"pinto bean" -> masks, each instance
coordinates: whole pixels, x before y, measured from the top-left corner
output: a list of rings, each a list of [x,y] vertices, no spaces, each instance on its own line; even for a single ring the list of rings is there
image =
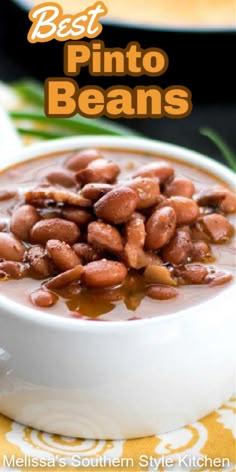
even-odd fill
[[[143,266],[143,262],[141,258],[142,255],[144,251],[139,247],[133,244],[128,243],[125,245],[124,252],[124,260],[127,266],[133,268],[137,269],[141,269]]]
[[[192,246],[192,260],[197,262],[198,261],[203,261],[211,256],[211,250],[209,246],[205,241],[201,240],[197,241],[193,241]]]
[[[120,234],[116,228],[108,224],[101,222],[91,222],[88,227],[88,243],[92,245],[95,249],[107,251],[111,253],[118,253],[122,252],[123,248],[122,238],[121,238]]]
[[[177,225],[184,224],[190,224],[192,223],[198,218],[199,214],[199,208],[196,202],[188,198],[183,197],[179,196],[175,196],[168,198],[157,207],[159,208],[163,208],[166,206],[173,208],[176,214],[177,224]]]
[[[5,190],[0,190],[0,201],[3,201],[12,199],[12,198],[16,197],[17,193],[17,191],[15,190],[11,190],[3,189]]]
[[[2,282],[9,281],[11,277],[10,276],[9,274],[2,270],[0,270],[0,282]]]
[[[13,235],[8,233],[2,232],[0,234],[0,258],[4,259],[18,262],[22,262],[24,257],[25,249],[24,245]]]
[[[207,244],[209,244],[211,241],[210,235],[205,231],[207,231],[202,222],[200,217],[191,227],[191,237],[193,241],[194,242],[203,241]]]
[[[24,264],[18,262],[12,261],[8,261],[0,259],[0,273],[5,273],[8,279],[8,276],[13,279],[20,279],[26,275],[27,271],[27,270]]]
[[[156,208],[158,208],[158,206],[162,204],[166,199],[166,197],[162,194],[160,194],[157,202]]]
[[[82,188],[81,193],[81,195],[85,198],[95,202],[101,198],[104,195],[113,189],[113,187],[111,184],[101,183],[89,183],[91,184],[87,184]]]
[[[75,180],[73,173],[71,171],[59,167],[58,169],[55,169],[48,173],[45,177],[45,178],[50,184],[55,185],[59,185],[67,188],[74,187],[76,183]]]
[[[58,240],[49,240],[46,244],[46,249],[48,254],[57,268],[61,271],[65,272],[64,271],[72,269],[80,264],[81,261],[73,249],[69,245],[62,241]]]
[[[71,221],[75,223],[79,226],[83,226],[88,224],[92,219],[92,215],[88,212],[85,210],[76,208],[72,206],[69,206],[62,209],[61,214],[65,219]]]
[[[87,264],[88,263],[96,260],[101,259],[101,253],[93,248],[91,245],[84,243],[75,243],[72,247],[75,252],[80,259],[82,260],[83,264]]]
[[[12,215],[11,219],[10,228],[12,232],[21,240],[25,241],[29,241],[29,235],[31,228],[41,219],[37,211],[33,206],[29,205],[22,205],[15,210]]]
[[[137,209],[144,209],[153,206],[158,203],[160,195],[160,189],[158,180],[154,180],[150,178],[144,178],[138,177],[133,179],[121,182],[122,184],[132,189],[137,193],[138,197]]]
[[[140,213],[133,213],[129,221],[126,223],[125,228],[126,238],[127,242],[124,249],[124,259],[128,267],[132,267],[135,269],[141,269],[145,264],[143,266],[144,260],[143,254],[144,254],[143,248],[145,243],[146,232],[145,227],[145,217]]]
[[[24,261],[29,263],[31,268],[32,268],[36,275],[42,278],[45,278],[51,275],[53,271],[52,265],[50,263],[49,259],[48,259],[46,251],[43,246],[37,245],[36,245],[32,247],[25,253]]]
[[[101,159],[103,157],[101,153],[98,150],[94,149],[85,149],[83,150],[78,152],[74,154],[67,159],[64,164],[64,167],[71,170],[75,172],[77,172],[87,167],[89,164],[97,159]]]
[[[167,245],[163,248],[162,252],[162,256],[163,260],[171,263],[172,264],[177,265],[182,264],[186,262],[190,256],[192,251],[192,244],[189,232],[184,230],[178,229],[175,233],[173,237]]]
[[[150,250],[155,250],[159,249],[168,243],[174,234],[176,226],[176,216],[175,212],[173,208],[167,206],[163,208],[157,209],[151,216],[147,222],[146,227],[146,248]]]
[[[236,197],[233,192],[226,188],[220,186],[216,186],[209,189],[203,189],[197,194],[195,199],[199,206],[211,206],[215,207],[216,206],[226,213],[232,213],[236,211]]]
[[[225,242],[229,240],[232,237],[233,233],[233,228],[232,226],[224,216],[220,214],[212,213],[201,218],[201,221],[206,231],[210,236],[211,240],[216,243]]]
[[[75,282],[79,281],[83,272],[83,265],[79,265],[58,275],[46,282],[45,286],[49,289],[53,290],[57,290],[67,286],[68,285],[74,282]]]
[[[151,285],[146,288],[146,295],[150,298],[157,300],[168,300],[177,297],[178,293],[177,289],[173,287],[162,285],[158,285],[154,284],[156,285]]]
[[[167,162],[163,161],[158,161],[153,163],[147,164],[141,167],[134,175],[134,177],[147,177],[153,179],[158,178],[159,182],[162,183],[166,181],[174,176],[174,170],[172,166]]]
[[[118,224],[123,223],[129,220],[136,208],[138,200],[137,194],[132,190],[128,188],[124,187],[118,187],[108,193],[98,200],[94,206],[95,212],[97,217],[105,220],[111,223]]]
[[[225,197],[219,205],[219,207],[223,212],[228,213],[235,213],[236,211],[236,197],[234,193],[229,191],[229,192],[226,193]]]
[[[0,220],[0,232],[3,232],[8,230],[8,222],[7,220],[3,221],[5,220]]]
[[[210,284],[209,285],[209,287],[213,287],[220,286],[226,283],[228,283],[232,280],[233,276],[231,273],[224,271],[219,271],[215,270],[211,272],[210,272],[206,278],[206,283]]]
[[[36,223],[32,228],[30,232],[30,241],[35,244],[39,243],[40,244],[44,244],[50,239],[58,239],[65,242],[69,244],[73,244],[78,240],[80,233],[79,229],[74,222],[64,220],[60,218],[55,218],[49,219],[42,220]]]
[[[179,277],[189,284],[201,284],[205,283],[205,279],[208,273],[208,269],[204,266],[199,264],[190,264],[186,265],[180,266],[174,269],[174,273],[176,277]]]
[[[131,217],[129,221],[126,223],[125,228],[127,243],[136,247],[143,248],[145,243],[146,232],[145,227],[145,219],[143,215],[135,212]]]
[[[188,179],[182,178],[176,178],[171,181],[171,182],[166,184],[165,187],[164,191],[164,195],[168,197],[175,196],[180,196],[188,198],[192,198],[192,197],[195,192],[195,187],[192,181]]]
[[[42,308],[49,308],[55,305],[58,300],[58,296],[54,293],[45,289],[46,288],[40,288],[31,293],[29,297],[32,304]]]
[[[109,162],[104,159],[98,159],[90,164],[84,169],[77,172],[76,177],[77,182],[81,184],[82,186],[86,184],[93,183],[113,183],[120,172],[120,168],[117,164],[113,162]]]
[[[98,261],[92,262],[88,264],[84,267],[84,271],[81,278],[83,284],[89,287],[100,288],[118,285],[123,282],[127,274],[127,270],[124,264],[114,261],[103,259]]]

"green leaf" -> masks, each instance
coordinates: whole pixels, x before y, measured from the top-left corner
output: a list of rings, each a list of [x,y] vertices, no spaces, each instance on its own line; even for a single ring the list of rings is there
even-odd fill
[[[44,88],[41,83],[30,79],[26,79],[17,81],[12,84],[13,90],[22,98],[26,101],[27,105],[32,108],[23,111],[21,110],[10,111],[10,116],[15,119],[25,119],[34,122],[42,123],[49,127],[53,126],[63,130],[68,135],[78,135],[76,134],[88,135],[92,134],[94,135],[137,136],[138,133],[113,121],[101,118],[102,119],[86,118],[78,115],[68,118],[49,118],[45,116],[44,109]]]
[[[55,139],[65,137],[61,134],[57,133],[55,133],[48,131],[33,129],[17,127],[16,129],[19,134],[24,135],[32,136],[40,139]]]
[[[200,128],[200,133],[210,139],[216,146],[220,151],[229,167],[231,167],[236,173],[236,156],[233,151],[223,139],[217,132],[209,128]]]
[[[49,118],[45,116],[44,112],[38,109],[36,110],[29,109],[31,110],[13,110],[9,112],[11,118],[18,120],[27,120],[44,124],[48,128],[54,127],[55,128],[64,130],[68,135],[70,134],[74,135],[81,134],[97,134],[122,136],[123,135],[129,136],[138,134],[118,124],[112,124],[104,119],[87,119],[78,115],[74,117],[70,118]]]
[[[30,104],[35,106],[44,107],[44,89],[43,85],[39,82],[35,80],[31,79],[24,79],[12,83],[11,85],[14,91],[22,98]]]

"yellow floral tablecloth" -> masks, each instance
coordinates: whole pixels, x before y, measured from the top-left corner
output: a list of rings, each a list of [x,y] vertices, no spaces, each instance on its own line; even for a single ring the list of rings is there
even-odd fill
[[[203,419],[191,425],[170,433],[141,439],[113,441],[91,440],[80,440],[43,433],[23,426],[0,415],[0,472],[44,470],[48,470],[73,472],[77,470],[90,471],[104,471],[115,470],[124,472],[133,471],[159,471],[163,472],[172,471],[179,471],[190,472],[198,470],[207,471],[221,471],[236,472],[236,398],[232,398],[226,404]]]

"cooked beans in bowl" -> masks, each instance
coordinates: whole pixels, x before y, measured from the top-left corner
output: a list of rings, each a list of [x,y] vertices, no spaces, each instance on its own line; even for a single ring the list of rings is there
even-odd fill
[[[131,152],[87,148],[82,151],[50,155],[20,163],[2,172],[0,177],[0,288],[6,296],[38,310],[45,310],[55,315],[86,319],[107,320],[129,320],[174,313],[212,297],[233,279],[233,253],[234,242],[233,214],[236,210],[236,200],[232,190],[214,176],[186,164],[164,157]]]

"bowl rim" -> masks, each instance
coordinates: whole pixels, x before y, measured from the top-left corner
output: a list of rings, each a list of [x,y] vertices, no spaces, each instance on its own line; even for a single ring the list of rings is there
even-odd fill
[[[191,162],[193,165],[201,170],[206,170],[219,177],[232,187],[236,187],[236,175],[228,168],[214,160],[198,152],[173,144],[166,143],[161,141],[144,138],[131,137],[95,136],[91,135],[87,136],[63,138],[49,141],[43,141],[39,143],[33,144],[21,150],[13,156],[8,156],[6,164],[0,162],[0,172],[15,164],[50,154],[73,151],[87,147],[96,147],[110,150],[114,149],[125,150],[133,152],[139,151],[170,157],[177,161],[185,163]],[[221,302],[223,311],[225,304],[225,295],[229,297],[234,294],[236,279],[218,292],[214,297],[182,310],[175,313],[148,318],[143,318],[135,320],[120,320],[114,321],[82,319],[78,318],[61,317],[50,313],[46,311],[32,308],[11,300],[0,293],[0,318],[4,316],[4,308],[7,312],[7,317],[11,316],[12,318],[54,329],[56,328],[85,331],[96,330],[110,330],[115,331],[118,327],[127,329],[128,328],[171,321],[187,315],[193,314],[204,306],[207,310],[209,305],[218,307]]]
[[[121,20],[117,19],[110,17],[112,18],[105,18],[100,22],[105,25],[109,25],[117,28],[118,27],[130,28],[134,30],[142,30],[144,29],[152,31],[168,32],[179,33],[189,33],[187,34],[196,33],[202,34],[205,33],[231,33],[235,32],[234,25],[227,26],[225,25],[219,25],[217,24],[212,26],[188,25],[171,25],[157,24],[155,25],[144,22],[134,22],[127,20]],[[13,2],[23,9],[28,12],[34,6],[30,0],[13,0]],[[45,1],[47,0],[42,0],[42,4]]]

